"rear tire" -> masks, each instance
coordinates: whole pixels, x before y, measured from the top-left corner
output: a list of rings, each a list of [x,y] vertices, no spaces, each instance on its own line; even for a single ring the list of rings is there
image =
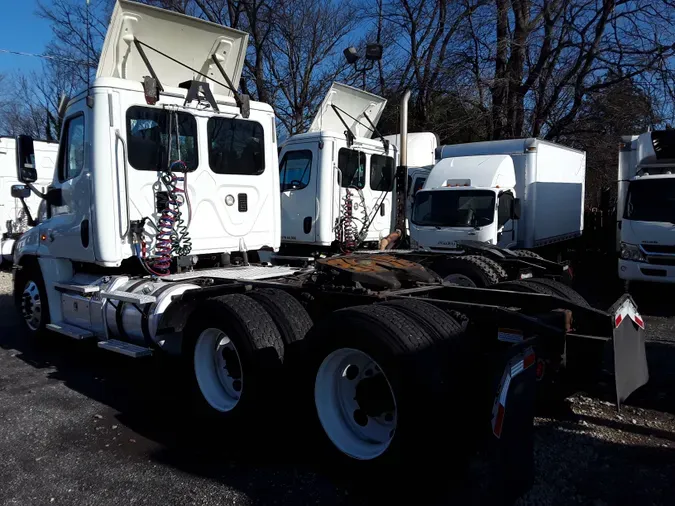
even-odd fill
[[[383,480],[382,485],[391,490],[393,477],[400,473],[407,478],[428,478],[436,460],[428,455],[444,455],[443,435],[457,438],[458,447],[445,464],[462,465],[459,447],[466,447],[461,428],[466,421],[462,416],[441,416],[453,400],[448,398],[447,385],[438,380],[444,365],[434,345],[435,339],[410,316],[386,304],[375,304],[338,310],[314,327],[308,335],[310,368],[314,382],[313,396],[319,423],[317,425],[331,457],[329,461],[343,469],[348,468],[352,478],[365,477],[370,481],[379,475]],[[359,392],[367,392],[374,378],[379,378],[380,387],[376,394],[359,396]],[[360,432],[387,426],[390,432],[371,437]],[[356,364],[362,357],[365,369]],[[377,368],[367,365],[369,360],[376,364]]]
[[[496,261],[491,258],[485,257],[479,257],[496,272],[502,282],[503,281],[508,280],[509,277],[507,271]]]
[[[432,269],[441,276],[446,282],[462,286],[482,288],[496,284],[501,281],[499,273],[493,269],[491,265],[483,257],[472,255],[456,257],[448,256],[436,262]]]
[[[523,280],[522,281],[526,283],[535,284],[548,287],[557,293],[561,298],[566,299],[582,307],[591,308],[590,304],[576,291],[564,283],[554,280],[546,278],[532,278]]]
[[[304,339],[306,334],[312,326],[313,322],[306,310],[298,300],[287,292],[279,289],[269,288],[256,289],[247,294],[247,295],[263,306],[277,326],[285,345]]]
[[[540,255],[530,250],[512,250],[513,253],[520,257],[537,259],[544,260],[544,258]]]
[[[205,300],[199,310],[191,316],[185,331],[184,356],[190,379],[193,400],[197,409],[208,418],[241,421],[247,420],[258,410],[265,407],[265,400],[273,398],[274,375],[280,372],[284,354],[284,346],[280,333],[271,317],[262,306],[252,299],[240,294],[232,294]]]
[[[537,293],[559,297],[565,299],[551,287],[536,283],[529,283],[530,279],[516,280],[504,282],[498,284],[492,287],[494,288],[527,293]]]

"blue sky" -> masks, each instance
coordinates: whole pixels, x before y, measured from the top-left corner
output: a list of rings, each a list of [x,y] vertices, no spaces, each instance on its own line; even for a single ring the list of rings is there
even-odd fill
[[[37,6],[37,0],[2,0],[3,12],[0,18],[0,49],[20,51],[39,54],[43,53],[46,45],[51,38],[51,30],[48,22],[38,17],[35,13]],[[10,74],[16,70],[26,71],[33,70],[40,70],[42,59],[32,57],[12,55],[0,52],[0,74]]]

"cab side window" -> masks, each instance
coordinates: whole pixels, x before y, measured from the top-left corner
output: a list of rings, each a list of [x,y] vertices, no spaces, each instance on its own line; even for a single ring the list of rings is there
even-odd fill
[[[425,177],[419,177],[415,180],[415,184],[412,190],[412,196],[415,196],[419,190],[420,191],[422,189],[425,183],[427,178]]]
[[[280,164],[280,189],[282,192],[290,190],[298,190],[306,187],[309,183],[311,175],[312,157],[312,152],[309,150],[300,150],[296,151],[290,151],[285,154]]]
[[[514,197],[510,192],[506,192],[501,194],[499,198],[498,217],[498,228],[503,227],[506,222],[511,219],[511,211],[513,204]]]
[[[66,181],[76,177],[83,171],[85,160],[85,133],[84,114],[79,114],[68,119],[64,126],[61,151],[59,158],[59,181]]]

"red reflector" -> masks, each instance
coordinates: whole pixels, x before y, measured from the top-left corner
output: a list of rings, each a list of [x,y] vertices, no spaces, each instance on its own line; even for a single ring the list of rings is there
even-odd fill
[[[615,327],[618,327],[621,323],[623,318],[621,314],[620,314],[616,316],[615,321]]]
[[[497,413],[494,424],[493,431],[496,437],[500,438],[502,432],[505,410],[503,406],[499,403]]]
[[[526,369],[535,363],[535,355],[536,354],[532,353],[524,357],[523,364],[523,368]]]
[[[569,265],[567,270],[570,278],[573,279],[574,277],[574,275],[573,270],[571,266],[570,267]]]
[[[536,378],[538,381],[542,379],[544,375],[545,371],[545,365],[544,361],[540,359],[540,360],[537,361],[536,372],[535,370]]]
[[[644,322],[639,315],[635,314],[634,318],[635,322],[638,326],[644,330],[645,326],[644,327]]]

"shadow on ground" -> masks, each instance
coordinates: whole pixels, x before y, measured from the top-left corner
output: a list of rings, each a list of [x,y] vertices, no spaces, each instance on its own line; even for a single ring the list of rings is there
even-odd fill
[[[9,298],[0,295],[0,348],[17,351],[16,357],[38,369],[49,369],[48,376],[85,396],[109,407],[122,425],[143,437],[129,452],[148,457],[157,463],[220,482],[245,493],[253,504],[401,504],[402,496],[396,494],[411,485],[390,481],[387,495],[372,493],[370,475],[365,474],[355,481],[337,468],[334,462],[326,461],[302,432],[304,414],[289,412],[283,398],[260,416],[258,423],[234,431],[229,427],[204,424],[184,401],[180,375],[176,374],[175,362],[153,359],[136,361],[103,352],[91,342],[76,342],[56,335],[39,345],[29,343],[16,332],[17,324]],[[538,504],[565,505],[573,502],[598,506],[613,504],[669,504],[675,492],[674,471],[675,451],[661,447],[629,446],[602,441],[579,432],[560,432],[554,423],[536,432],[537,476],[534,489],[518,504]],[[650,364],[655,356],[659,372],[652,370],[652,383],[634,395],[634,405],[675,412],[675,392],[671,377],[661,372],[662,366],[671,371],[675,360],[675,348],[651,344],[649,348]],[[449,492],[455,504],[485,504],[483,483],[468,478],[466,490]],[[404,500],[406,504],[447,504],[447,500],[430,499],[423,489],[417,489],[414,499]],[[440,471],[452,459],[451,455],[437,456]],[[606,388],[598,391],[599,396],[609,396]],[[664,438],[673,441],[673,434],[660,434]],[[456,406],[457,413],[451,416],[461,416],[461,406]],[[578,451],[586,452],[586,458],[580,458]],[[298,393],[288,391],[289,400]],[[638,430],[631,425],[624,430]]]

